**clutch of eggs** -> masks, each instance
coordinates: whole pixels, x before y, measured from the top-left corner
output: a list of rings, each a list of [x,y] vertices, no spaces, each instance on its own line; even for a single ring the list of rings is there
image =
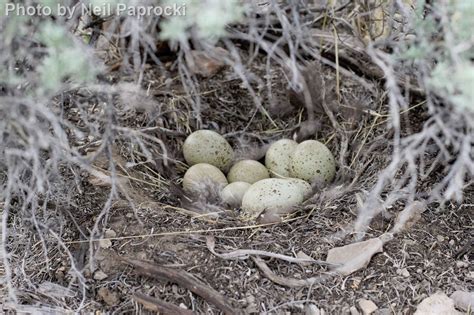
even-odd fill
[[[198,192],[200,187],[206,184],[213,184],[221,189],[221,199],[230,206],[235,208],[242,207],[242,210],[252,216],[257,215],[264,211],[271,211],[279,215],[289,212],[312,195],[311,182],[329,183],[334,179],[336,172],[335,158],[329,149],[321,142],[314,140],[308,140],[299,144],[291,139],[282,139],[273,143],[266,152],[265,165],[253,160],[242,160],[232,165],[234,157],[234,152],[231,146],[224,137],[213,131],[207,130],[200,130],[191,134],[185,141],[183,147],[183,154],[186,161],[190,166],[183,179],[183,188],[189,192]],[[227,176],[223,173],[228,170]]]

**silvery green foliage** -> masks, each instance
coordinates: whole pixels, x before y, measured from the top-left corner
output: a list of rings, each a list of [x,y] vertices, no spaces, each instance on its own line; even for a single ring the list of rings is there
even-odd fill
[[[17,302],[17,291],[22,290],[25,283],[34,283],[45,269],[33,274],[30,271],[32,252],[28,239],[38,237],[43,245],[41,264],[47,259],[48,249],[59,246],[63,249],[63,253],[67,255],[67,249],[62,242],[62,227],[61,214],[54,211],[49,212],[45,205],[50,201],[68,201],[68,193],[65,187],[73,187],[74,180],[63,175],[64,170],[70,170],[80,166],[87,167],[87,162],[78,153],[70,141],[71,137],[83,138],[85,134],[67,119],[71,111],[63,106],[67,103],[76,106],[73,110],[86,110],[85,103],[70,95],[71,90],[87,84],[96,85],[95,74],[100,68],[92,57],[90,49],[70,32],[75,21],[66,21],[58,15],[54,20],[50,17],[11,15],[7,17],[0,12],[0,205],[2,218],[0,250],[0,261],[5,271],[2,283],[8,292],[2,290],[2,298]],[[71,285],[79,287],[85,297],[84,280],[74,261],[70,258]],[[34,6],[39,2],[26,0],[20,3],[26,6]],[[21,265],[18,259],[25,261],[22,272],[17,272],[17,267]],[[0,0],[0,7],[4,8],[5,1]],[[70,5],[69,1],[60,1],[64,5]],[[89,129],[91,134],[99,128]],[[98,117],[88,117],[93,121]],[[25,228],[29,223],[33,228]],[[80,302],[70,307],[77,307]]]
[[[474,112],[474,74],[474,63],[472,60],[474,57],[474,2],[470,0],[459,0],[451,2],[446,7],[436,6],[440,10],[445,10],[445,15],[443,23],[443,30],[446,35],[443,43],[446,53],[443,54],[433,71],[430,82],[433,88],[439,91],[439,94],[450,101],[462,110],[466,109]]]
[[[93,66],[92,59],[81,47],[74,46],[74,42],[69,36],[71,35],[61,26],[50,22],[46,22],[41,25],[38,37],[40,41],[44,44],[47,51],[47,55],[38,68],[40,78],[43,83],[39,88],[51,91],[55,91],[60,87],[62,82],[67,79],[80,83],[89,82],[93,81],[96,74],[96,70]]]
[[[411,59],[415,61],[433,61],[426,87],[461,111],[465,110],[474,111],[474,62],[474,25],[474,2],[470,0],[461,0],[449,2],[434,2],[430,11],[434,13],[426,16],[422,9],[426,6],[425,1],[419,1],[418,9],[414,15],[413,27],[417,36],[416,42],[407,49],[402,51],[402,58]],[[443,33],[443,38],[436,36]]]
[[[6,67],[0,67],[0,82],[9,86],[21,84],[28,86],[28,95],[53,95],[67,86],[72,86],[88,82],[92,84],[99,68],[93,57],[92,52],[86,45],[71,34],[67,25],[62,22],[59,16],[55,23],[50,19],[33,16],[12,15],[5,17],[0,16],[1,35],[0,39],[3,56],[1,61],[10,64]],[[21,60],[28,63],[27,71],[16,71],[12,64]],[[58,1],[42,0],[42,5],[57,8]],[[25,1],[23,6],[32,6],[33,2]],[[0,7],[4,9],[4,4],[0,3]],[[67,6],[67,1],[62,3]]]
[[[437,90],[437,94],[453,103],[457,107],[461,110],[465,110],[474,111],[474,64],[466,60],[454,63],[449,61],[440,62],[434,69],[429,83],[433,89]]]
[[[239,21],[242,17],[243,11],[242,5],[236,0],[228,0],[224,1],[218,0],[185,0],[183,1],[167,0],[164,5],[183,4],[186,6],[186,16],[173,16],[161,23],[162,30],[161,37],[165,39],[180,41],[184,40],[189,37],[191,29],[198,38],[219,38],[226,34],[225,27],[231,23]]]
[[[393,37],[383,43],[381,47],[391,46],[391,52],[377,48],[377,43],[368,46],[368,51],[373,60],[384,72],[386,80],[385,84],[390,112],[389,128],[393,129],[393,148],[391,158],[386,168],[379,172],[377,181],[370,191],[357,219],[355,226],[355,231],[365,231],[373,217],[402,199],[409,206],[414,200],[419,199],[443,204],[449,202],[462,203],[474,183],[474,65],[473,61],[474,27],[474,2],[470,0],[448,1],[416,1],[414,10],[410,9],[402,10],[409,36]],[[423,120],[418,131],[404,132],[403,119],[419,119],[420,110],[413,110],[412,98],[407,97],[407,89],[398,80],[402,72],[419,86],[418,97],[425,99],[418,105],[422,106]],[[403,1],[394,1],[399,9],[404,7]]]

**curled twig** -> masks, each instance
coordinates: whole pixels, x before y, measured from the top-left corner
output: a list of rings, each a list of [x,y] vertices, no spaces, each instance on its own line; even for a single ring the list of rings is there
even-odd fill
[[[332,276],[336,274],[333,273],[305,279],[298,279],[283,277],[276,275],[261,258],[257,257],[251,257],[257,266],[268,279],[277,284],[288,287],[293,288],[308,286],[312,286],[316,284],[322,283],[327,280]]]
[[[227,253],[220,254],[215,251],[215,238],[212,236],[206,236],[206,244],[210,252],[216,256],[222,259],[246,259],[250,256],[262,256],[274,258],[286,261],[292,263],[310,263],[322,265],[327,266],[335,267],[335,265],[324,261],[311,259],[307,259],[297,258],[280,254],[278,254],[260,250],[238,250]]]

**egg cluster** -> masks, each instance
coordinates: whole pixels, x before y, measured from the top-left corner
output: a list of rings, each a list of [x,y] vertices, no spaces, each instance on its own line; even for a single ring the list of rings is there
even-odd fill
[[[211,184],[219,189],[222,201],[233,208],[240,208],[250,216],[256,217],[264,211],[279,215],[291,212],[298,205],[311,196],[313,192],[310,183],[329,183],[334,179],[336,172],[336,165],[334,157],[330,150],[322,143],[315,140],[309,140],[299,143],[289,139],[282,139],[273,143],[266,152],[265,159],[265,165],[255,160],[241,160],[232,165],[234,158],[234,152],[231,146],[224,137],[213,131],[207,130],[199,130],[188,136],[183,145],[183,152],[186,162],[191,166],[184,175],[183,182],[183,187],[187,192],[199,194],[201,189]]]

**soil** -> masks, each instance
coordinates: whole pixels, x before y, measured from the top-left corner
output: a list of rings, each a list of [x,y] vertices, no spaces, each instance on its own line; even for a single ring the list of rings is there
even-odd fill
[[[380,309],[374,314],[412,314],[419,303],[428,296],[438,291],[450,294],[457,290],[473,291],[474,285],[474,269],[472,265],[472,255],[456,256],[459,250],[473,237],[473,205],[467,203],[463,206],[450,206],[443,209],[432,206],[423,215],[421,220],[409,231],[399,235],[385,246],[383,252],[375,255],[367,268],[345,277],[336,276],[312,287],[288,288],[273,283],[263,275],[250,258],[245,260],[224,260],[215,256],[207,249],[205,235],[215,236],[217,253],[242,249],[256,249],[293,256],[300,251],[316,259],[324,260],[328,249],[350,243],[351,239],[341,240],[333,237],[339,230],[354,219],[354,214],[343,204],[328,208],[315,210],[308,216],[306,212],[298,212],[294,221],[279,224],[269,227],[249,227],[238,220],[233,212],[222,214],[223,218],[210,222],[192,219],[178,212],[156,208],[139,210],[140,224],[130,210],[122,209],[114,212],[106,228],[114,231],[117,235],[108,249],[98,248],[96,254],[97,268],[107,275],[106,280],[94,280],[91,273],[87,280],[91,299],[95,301],[88,309],[130,313],[144,310],[140,306],[132,302],[131,297],[134,292],[140,292],[193,310],[198,313],[219,313],[214,306],[175,284],[162,282],[150,278],[137,276],[132,268],[117,260],[117,256],[153,261],[161,266],[171,266],[191,273],[225,296],[233,306],[247,313],[304,313],[304,305],[313,304],[330,314],[345,314],[362,298],[373,301]],[[304,266],[271,259],[266,261],[269,267],[280,276],[301,279],[328,273],[322,266]],[[394,220],[379,218],[374,222],[367,238],[376,237],[389,230]],[[103,288],[107,289],[105,297]]]
[[[305,306],[314,305],[329,314],[348,314],[361,298],[372,301],[380,308],[373,314],[412,314],[422,299],[438,291],[450,294],[457,290],[473,291],[474,287],[474,272],[471,253],[456,256],[459,250],[474,237],[473,223],[474,192],[466,191],[466,199],[462,205],[430,205],[419,222],[408,231],[400,234],[384,246],[384,251],[374,256],[367,268],[345,277],[332,276],[310,287],[289,288],[274,283],[263,275],[251,258],[239,260],[225,260],[212,254],[206,246],[206,236],[213,235],[216,241],[216,251],[220,253],[241,249],[255,249],[292,256],[301,251],[315,259],[324,260],[329,249],[354,242],[351,236],[339,238],[340,232],[350,225],[356,217],[357,194],[372,183],[376,173],[387,161],[386,149],[382,149],[369,159],[364,157],[345,175],[341,168],[337,181],[327,190],[336,196],[323,198],[318,194],[295,214],[278,224],[263,227],[241,220],[239,211],[226,209],[220,205],[211,205],[207,200],[190,203],[183,197],[179,187],[184,165],[179,148],[188,132],[197,128],[219,129],[238,150],[240,156],[262,157],[257,148],[276,139],[297,136],[303,125],[304,107],[289,107],[289,97],[280,74],[276,72],[272,82],[275,86],[277,103],[268,101],[268,111],[284,113],[275,118],[276,126],[256,110],[252,98],[229,70],[200,82],[199,88],[202,94],[201,123],[177,96],[182,93],[182,87],[177,83],[170,88],[171,98],[155,91],[156,99],[166,112],[176,105],[179,115],[164,115],[164,126],[175,133],[161,137],[167,144],[173,159],[182,162],[172,163],[162,173],[167,184],[159,189],[148,184],[157,179],[141,168],[133,177],[143,181],[130,183],[128,192],[135,200],[136,208],[119,201],[112,209],[102,229],[109,241],[93,242],[94,260],[90,261],[90,243],[81,239],[77,229],[71,224],[68,245],[75,258],[79,268],[83,268],[87,287],[86,310],[120,313],[151,313],[133,299],[133,294],[138,292],[199,313],[219,314],[220,310],[200,297],[174,283],[137,275],[134,269],[119,259],[125,257],[149,261],[188,272],[222,294],[233,307],[245,313],[299,314],[305,312]],[[76,199],[77,208],[70,211],[83,230],[91,229],[108,195],[109,188],[96,185],[85,177],[82,186],[84,190]],[[272,271],[283,277],[299,279],[330,274],[324,266],[293,264],[275,259],[264,259]],[[355,96],[368,107],[377,110],[382,103],[348,79],[343,86],[341,103],[354,101]],[[367,143],[363,144],[350,117],[344,117],[346,131],[353,129],[347,161],[358,158],[359,145],[368,146],[385,130],[383,125],[370,131]],[[328,145],[336,154],[340,151],[338,136],[326,118],[312,122],[319,127],[312,133],[312,137],[327,140]],[[404,207],[400,204],[373,221],[366,238],[377,237],[389,230],[394,224],[394,215]],[[55,259],[49,281],[67,284],[69,280],[67,259]],[[353,189],[345,190],[358,171],[369,161],[371,166],[363,171],[358,186]],[[137,115],[136,126],[153,126],[146,115]],[[160,82],[151,68],[146,74],[148,82]],[[322,69],[327,81],[335,78],[331,69]],[[358,114],[357,118],[370,126],[371,116]],[[129,157],[119,149],[117,154],[125,160]],[[76,297],[63,300],[77,301],[79,294],[76,290]],[[286,105],[285,111],[274,109]],[[205,214],[210,209],[219,213]],[[424,114],[417,111],[417,120]],[[159,163],[152,168],[159,170]],[[254,67],[255,72],[264,71]]]
[[[161,123],[169,132],[156,133],[167,145],[172,163],[165,167],[159,160],[149,169],[138,167],[130,178],[136,178],[125,187],[135,206],[116,199],[110,213],[101,221],[102,238],[108,239],[91,243],[83,238],[77,227],[84,232],[92,230],[111,188],[95,183],[85,175],[81,184],[82,192],[74,199],[75,206],[57,215],[74,217],[74,223],[65,224],[66,245],[73,255],[76,267],[84,271],[86,289],[85,310],[118,313],[151,313],[133,298],[134,293],[141,293],[199,313],[219,314],[220,310],[200,297],[174,283],[141,276],[119,257],[150,261],[162,266],[177,268],[193,275],[224,296],[233,307],[244,313],[298,314],[305,312],[305,306],[315,305],[327,314],[350,314],[350,310],[362,298],[373,301],[379,308],[374,314],[412,314],[422,299],[440,290],[449,295],[456,290],[472,291],[474,287],[474,268],[472,264],[472,252],[457,256],[460,249],[474,238],[473,221],[474,193],[472,189],[465,192],[466,198],[462,204],[430,205],[421,218],[409,231],[399,234],[384,246],[383,252],[375,255],[367,267],[346,277],[332,276],[310,287],[290,288],[276,284],[264,276],[251,258],[239,260],[225,260],[212,254],[206,246],[206,236],[215,236],[217,253],[246,249],[255,249],[292,256],[301,251],[315,259],[324,260],[329,249],[354,242],[353,236],[339,237],[341,232],[353,223],[357,214],[357,195],[370,187],[377,173],[389,159],[388,139],[384,146],[375,145],[386,134],[386,127],[369,114],[360,114],[361,109],[383,110],[377,91],[366,91],[348,78],[342,83],[340,104],[362,104],[357,115],[340,117],[336,112],[336,119],[343,120],[342,127],[350,139],[347,152],[341,157],[341,138],[325,116],[319,116],[308,125],[317,127],[310,132],[303,132],[307,125],[304,106],[291,102],[282,72],[275,70],[270,80],[275,92],[271,100],[264,98],[264,104],[274,119],[274,123],[257,110],[248,92],[228,69],[211,78],[201,80],[198,86],[202,104],[199,120],[182,96],[184,92],[181,83],[173,82],[165,94],[160,89],[164,81],[151,67],[145,72],[144,87],[150,88],[155,101],[161,105]],[[335,182],[325,190],[327,194],[316,193],[300,210],[280,223],[264,226],[242,220],[239,212],[205,200],[190,203],[179,188],[184,166],[180,148],[186,134],[198,128],[216,129],[236,147],[240,156],[261,158],[264,145],[276,139],[308,136],[325,141],[338,158],[339,174]],[[307,266],[274,259],[264,259],[272,271],[283,277],[300,279],[329,274],[328,268],[317,265]],[[50,262],[52,272],[37,274],[45,280],[67,286],[71,279],[69,259],[60,250]],[[76,305],[81,299],[80,288],[71,288],[73,296],[54,297],[45,293],[25,294],[21,297],[31,305],[39,301],[44,305]],[[405,207],[401,203],[372,222],[366,238],[377,237],[390,230],[394,223],[395,215]],[[138,128],[153,127],[156,122],[148,110],[135,116],[131,124]],[[116,163],[130,158],[130,154],[118,144]],[[320,75],[328,82],[336,78],[333,69],[322,68]],[[263,60],[251,69],[256,73],[265,73]],[[358,153],[374,144],[377,150],[364,156]],[[357,185],[347,189],[357,174],[361,175]],[[34,274],[36,266],[29,266],[25,272]],[[258,90],[257,81],[251,84]],[[417,112],[417,120],[424,114]],[[371,129],[372,121],[377,127]]]

